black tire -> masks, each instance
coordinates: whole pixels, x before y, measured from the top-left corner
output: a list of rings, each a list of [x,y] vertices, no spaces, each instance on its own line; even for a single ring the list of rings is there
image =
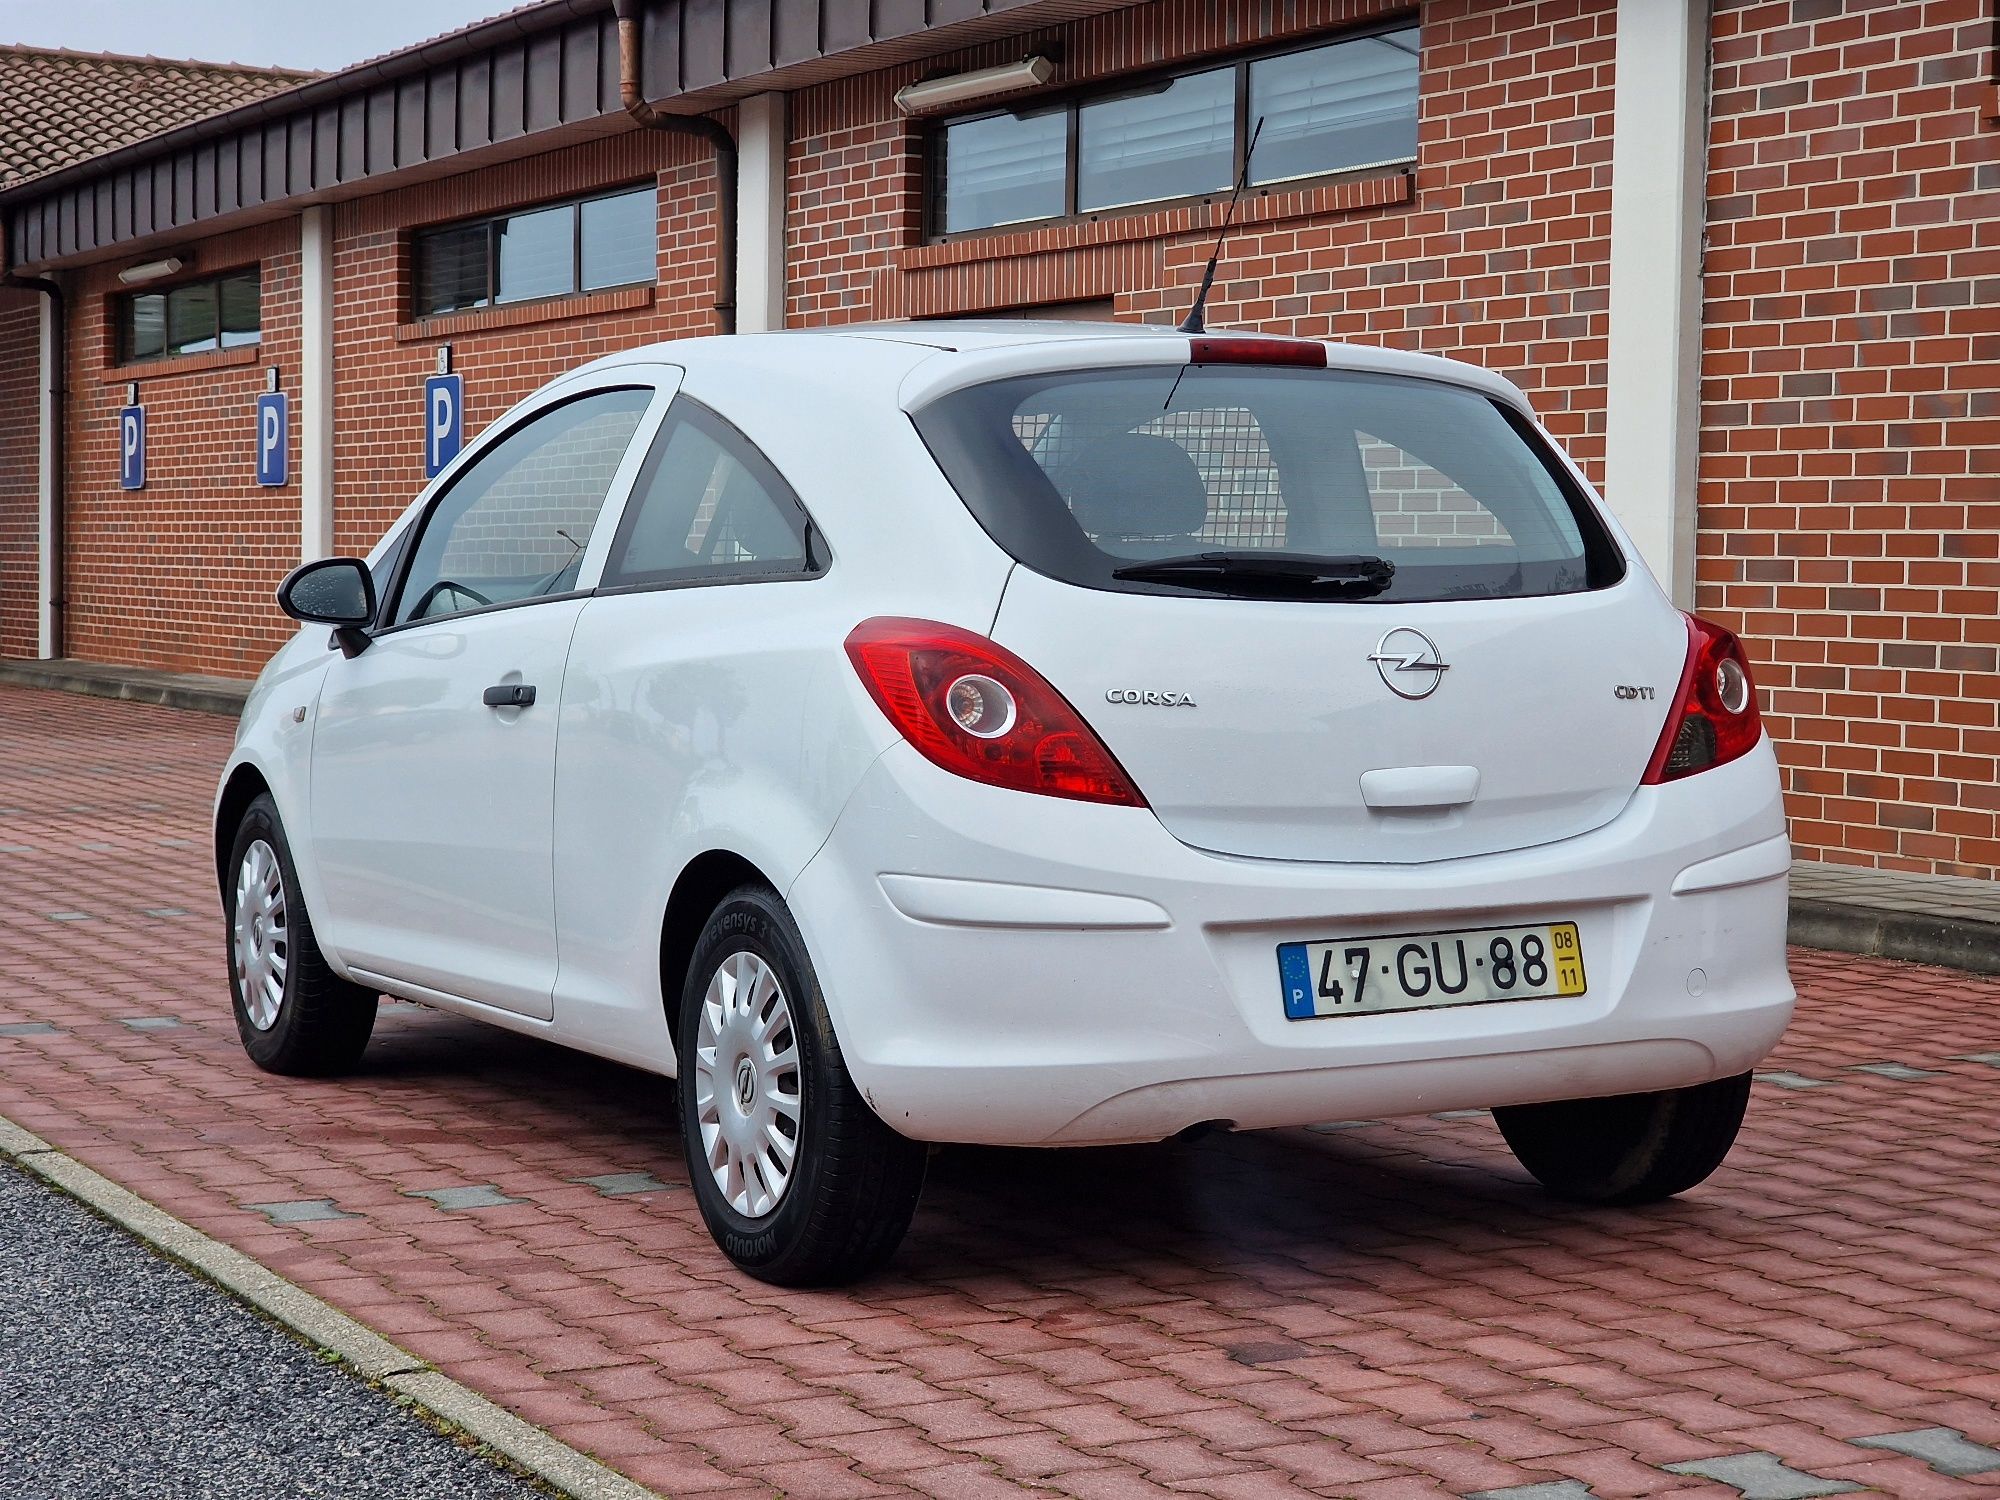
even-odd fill
[[[677,1037],[681,1123],[689,1176],[703,1217],[716,1243],[737,1267],[756,1279],[791,1288],[849,1283],[884,1266],[902,1241],[916,1209],[925,1170],[928,1147],[897,1134],[868,1107],[846,1069],[810,959],[792,916],[776,893],[763,885],[745,885],[726,896],[711,913],[693,954],[681,1000]],[[709,1166],[702,1125],[704,1091],[697,1083],[696,1047],[705,995],[727,962],[746,952],[767,964],[790,1011],[798,1065],[771,1074],[783,1089],[796,1089],[797,1136],[790,1175],[769,1209],[752,1218],[731,1203]],[[770,1188],[755,1161],[745,1179],[760,1192]],[[740,1077],[728,1059],[718,1055],[714,1070]],[[765,1079],[754,1069],[748,1087],[760,1096]],[[717,1113],[736,1107],[733,1097],[713,1100]]]
[[[353,1070],[368,1043],[377,1013],[378,995],[335,974],[317,945],[283,827],[272,799],[266,794],[258,796],[246,809],[233,840],[223,883],[226,946],[234,1015],[243,1047],[255,1064],[268,1072],[296,1076],[330,1076]],[[237,928],[240,879],[250,852],[260,843],[275,856],[284,906],[284,972],[275,1017],[262,1027],[253,1020],[239,963]]]
[[[1696,1186],[1717,1170],[1735,1140],[1747,1106],[1752,1076],[1748,1073],[1680,1089],[1581,1100],[1494,1108],[1493,1115],[1516,1158],[1548,1191],[1561,1199],[1601,1205],[1635,1205],[1661,1201]]]

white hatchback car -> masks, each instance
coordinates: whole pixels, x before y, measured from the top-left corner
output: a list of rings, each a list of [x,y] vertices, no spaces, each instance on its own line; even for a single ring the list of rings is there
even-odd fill
[[[1030,323],[956,323],[694,340],[620,353],[560,378],[506,415],[430,484],[370,555],[298,569],[279,599],[305,627],[260,676],[222,781],[214,825],[239,1030],[253,1060],[274,1072],[331,1073],[356,1064],[387,992],[677,1078],[684,1153],[705,1221],[737,1266],[774,1283],[834,1283],[883,1263],[912,1219],[929,1142],[1067,1146],[1489,1105],[1520,1162],[1560,1196],[1623,1204],[1679,1193],[1715,1169],[1738,1131],[1752,1066],[1776,1044],[1794,1003],[1783,951],[1789,852],[1775,760],[1736,638],[1677,611],[1509,382],[1443,359],[1290,339]]]

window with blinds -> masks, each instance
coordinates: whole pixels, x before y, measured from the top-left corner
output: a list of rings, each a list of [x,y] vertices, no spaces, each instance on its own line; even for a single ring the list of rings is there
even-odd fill
[[[1245,175],[1252,185],[1279,183],[1410,161],[1416,157],[1418,112],[1418,29],[1408,26],[1161,77],[1138,87],[1125,85],[944,121],[931,136],[931,232],[946,236],[1226,192],[1241,171],[1253,136],[1256,144]]]
[[[420,231],[414,237],[413,316],[420,317],[652,282],[655,278],[658,240],[655,187],[651,186]]]
[[[216,351],[259,343],[261,336],[260,278],[255,267],[155,291],[132,294],[119,299],[118,338],[120,360],[127,362]]]

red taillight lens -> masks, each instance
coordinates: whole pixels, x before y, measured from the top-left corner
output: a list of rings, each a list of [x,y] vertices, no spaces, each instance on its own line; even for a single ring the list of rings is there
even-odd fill
[[[1327,367],[1327,349],[1325,344],[1311,340],[1274,337],[1223,336],[1219,337],[1198,336],[1191,339],[1190,363],[1198,365],[1230,364],[1275,365],[1322,369]]]
[[[1689,648],[1674,704],[1643,781],[1648,785],[1667,782],[1732,761],[1753,749],[1761,735],[1761,722],[1747,658],[1737,637],[1729,630],[1688,614]]]
[[[1137,807],[1146,803],[1115,759],[1073,707],[1031,667],[986,638],[949,625],[907,618],[876,618],[861,623],[846,638],[845,647],[865,687],[897,730],[924,756],[947,771],[988,784],[1052,796]]]

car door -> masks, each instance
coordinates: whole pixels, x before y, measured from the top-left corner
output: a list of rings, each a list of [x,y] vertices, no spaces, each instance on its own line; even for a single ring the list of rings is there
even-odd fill
[[[367,648],[331,664],[321,691],[313,744],[310,803],[325,937],[352,970],[549,1020],[556,959],[551,854],[556,728],[570,639],[604,551],[593,531],[608,499],[629,487],[641,445],[634,442],[670,394],[648,378],[560,391],[511,419],[450,473],[414,524]]]
[[[810,586],[828,567],[828,546],[785,479],[742,431],[683,391],[667,412],[614,531],[599,587],[578,621],[562,714],[554,851],[561,960],[555,1007],[566,1034],[615,1056],[660,1057],[659,928],[673,882],[690,857],[715,845],[767,854],[772,878],[782,878],[784,857],[807,858],[826,829],[797,826],[806,707],[824,676],[824,651],[805,648],[806,639],[837,640],[852,623],[833,591]]]

